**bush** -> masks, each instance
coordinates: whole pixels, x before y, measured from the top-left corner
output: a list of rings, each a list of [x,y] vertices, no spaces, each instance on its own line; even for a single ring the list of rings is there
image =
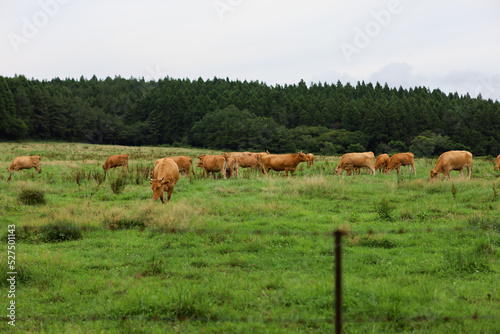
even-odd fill
[[[19,195],[18,196],[18,201],[23,204],[30,205],[42,205],[46,203],[44,196],[44,191],[35,189],[23,189]]]

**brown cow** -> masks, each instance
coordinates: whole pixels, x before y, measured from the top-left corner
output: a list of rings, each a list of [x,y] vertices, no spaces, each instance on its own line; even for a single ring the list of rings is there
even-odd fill
[[[494,169],[495,170],[499,170],[500,168],[500,153],[497,157],[497,161],[495,166]]]
[[[23,156],[14,158],[10,166],[7,170],[8,170],[8,172],[21,170],[21,174],[23,169],[28,169],[35,168],[40,174],[42,171],[39,165],[41,160],[41,157],[37,155],[33,155],[35,156]]]
[[[191,158],[187,156],[179,156],[177,157],[167,157],[173,160],[178,166],[179,170],[179,172],[185,172],[186,176],[190,177],[191,170],[194,176],[195,174],[194,169]],[[155,167],[159,162],[163,159],[157,159],[155,162]],[[153,177],[153,172],[151,172],[151,177]]]
[[[103,166],[104,171],[108,171],[111,168],[115,168],[119,166],[123,166],[123,168],[128,168],[128,162],[129,156],[126,154],[121,154],[119,155],[113,155],[109,156]]]
[[[207,178],[209,178],[209,174],[211,171],[214,179],[215,179],[215,172],[221,172],[225,180],[227,178],[227,174],[226,170],[227,166],[227,156],[223,155],[202,155],[198,157],[199,161],[196,166],[204,169],[206,173]]]
[[[153,173],[154,177],[150,179],[150,183],[153,191],[153,199],[156,201],[159,197],[164,205],[164,192],[167,191],[167,202],[170,201],[171,196],[174,189],[175,185],[179,178],[179,169],[177,165],[173,159],[167,158],[162,158],[155,167]]]
[[[290,170],[292,178],[299,162],[303,162],[308,160],[307,155],[302,152],[298,152],[300,153],[292,154],[264,155],[260,156],[260,160],[263,166],[264,171],[267,176],[270,169],[277,171],[285,171],[286,176],[288,177],[288,173]]]
[[[390,158],[388,154],[380,154],[377,158],[375,162],[375,167],[374,165],[375,170],[378,170],[382,172],[385,172],[387,166],[390,160]]]
[[[400,170],[401,166],[408,166],[410,173],[413,171],[416,176],[416,171],[414,163],[414,154],[410,152],[406,152],[408,153],[397,153],[392,156],[390,160],[384,173],[386,174],[394,169],[397,169],[398,176],[400,174]]]
[[[312,153],[308,153],[307,156],[308,157],[307,166],[309,167],[313,166],[314,162],[314,155]]]
[[[466,166],[468,171],[467,175],[470,180],[471,176],[471,172],[472,164],[473,157],[471,153],[467,151],[449,151],[440,155],[434,169],[430,171],[431,180],[439,179],[439,174],[444,173],[444,179],[450,178],[451,180],[450,171],[455,170],[460,171],[460,177],[464,176],[463,175],[463,170]]]
[[[245,168],[249,168],[253,170],[257,168],[264,174],[263,168],[258,158],[258,154],[248,152],[238,153],[233,152],[225,155],[228,156],[228,164],[231,168],[231,172],[234,171],[237,178],[239,171],[239,167]]]
[[[369,170],[369,173],[375,175],[374,163],[375,159],[373,152],[365,152],[361,153],[347,153],[342,156],[340,161],[335,170],[337,175],[340,175],[346,169],[349,176],[355,168],[358,167],[358,168],[365,167]]]

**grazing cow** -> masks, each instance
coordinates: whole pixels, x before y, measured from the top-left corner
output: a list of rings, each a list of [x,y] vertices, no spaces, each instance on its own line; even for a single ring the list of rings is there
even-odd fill
[[[223,155],[202,155],[198,157],[199,161],[196,166],[204,169],[206,173],[207,178],[209,178],[209,173],[212,172],[213,177],[215,180],[215,172],[221,172],[225,180],[227,177],[227,170],[226,172],[228,160],[227,156]]]
[[[294,154],[262,155],[261,154],[260,158],[265,174],[268,175],[270,169],[277,171],[285,171],[287,178],[290,170],[292,178],[299,162],[303,162],[308,160],[307,155],[301,152]]]
[[[346,169],[349,176],[355,168],[365,167],[369,170],[369,174],[375,175],[374,163],[375,159],[373,152],[364,152],[362,153],[347,153],[342,156],[340,161],[335,169],[336,175],[340,175]]]
[[[228,157],[228,164],[231,168],[231,172],[234,171],[237,178],[239,171],[239,167],[245,168],[249,168],[253,170],[257,168],[264,174],[263,168],[258,158],[258,155],[250,152],[239,153],[235,156],[234,152],[225,155],[230,157]]]
[[[500,153],[497,157],[497,161],[495,166],[494,169],[495,170],[500,170]]]
[[[308,153],[307,155],[308,159],[307,163],[308,167],[309,167],[313,166],[314,162],[314,155],[312,153]]]
[[[108,171],[111,168],[115,168],[119,166],[123,166],[123,168],[128,168],[128,162],[129,156],[126,154],[121,154],[119,155],[113,155],[109,156],[103,166],[104,171]]]
[[[413,169],[413,171],[416,176],[416,171],[414,163],[414,154],[410,152],[406,152],[408,153],[397,153],[392,156],[389,162],[385,171],[385,175],[386,174],[394,169],[397,169],[398,176],[400,174],[400,170],[401,166],[406,166],[407,164],[410,172],[411,173]]]
[[[375,167],[374,165],[375,170],[378,170],[382,172],[385,172],[387,166],[390,160],[389,155],[387,154],[380,154],[377,158],[375,162]]]
[[[472,163],[473,157],[471,153],[467,151],[449,151],[440,155],[434,169],[430,171],[431,180],[439,179],[439,174],[444,173],[444,179],[450,178],[451,180],[450,171],[455,170],[460,171],[460,177],[464,176],[463,175],[463,170],[466,166],[468,171],[467,175],[470,180],[471,174]]]
[[[35,168],[40,174],[42,171],[39,165],[41,160],[41,157],[37,155],[33,155],[35,156],[23,156],[14,158],[10,166],[7,170],[8,170],[8,172],[21,170],[21,174],[23,169],[28,169]]]
[[[153,172],[153,178],[150,179],[150,183],[153,191],[153,198],[155,201],[159,198],[163,204],[165,203],[164,198],[164,192],[167,191],[167,202],[170,201],[171,196],[174,189],[175,185],[179,178],[179,169],[177,165],[172,158],[162,158],[156,165]]]
[[[179,170],[179,172],[185,172],[186,176],[190,177],[191,170],[194,176],[195,174],[196,176],[194,169],[191,158],[187,156],[180,156],[176,157],[167,157],[173,160],[178,166]],[[155,162],[155,166],[159,163],[162,159],[157,159]],[[153,176],[153,172],[151,172],[151,177]]]

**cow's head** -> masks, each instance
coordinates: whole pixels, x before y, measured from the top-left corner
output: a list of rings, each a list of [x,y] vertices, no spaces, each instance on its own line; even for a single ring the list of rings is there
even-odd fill
[[[308,161],[309,158],[308,157],[305,153],[301,152],[298,153],[299,160],[300,162],[307,161]]]
[[[109,166],[105,163],[102,167],[104,171],[107,171],[109,168]]]
[[[335,168],[335,171],[336,175],[341,175],[342,171],[343,173],[343,168],[342,168],[338,166]]]
[[[438,180],[439,178],[439,173],[437,171],[433,170],[430,171],[430,176],[431,180]]]
[[[158,199],[163,197],[163,194],[165,190],[165,187],[170,183],[169,180],[164,180],[164,178],[160,178],[162,179],[150,179],[150,183],[153,191],[153,200],[158,200]],[[163,200],[162,198],[162,202],[164,202]]]

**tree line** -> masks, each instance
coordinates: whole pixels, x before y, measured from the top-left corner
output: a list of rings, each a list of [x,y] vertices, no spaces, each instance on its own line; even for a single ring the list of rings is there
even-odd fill
[[[354,86],[350,84],[306,83],[302,80],[297,84],[272,86],[256,81],[233,81],[226,79],[197,80],[166,78],[155,81],[134,78],[126,79],[120,77],[101,79],[95,78],[37,80],[15,75],[15,77],[0,77],[0,140],[52,140],[101,144],[186,146],[235,151],[248,150],[252,151],[291,152],[301,150],[318,154],[330,155],[359,151],[372,151],[376,154],[411,151],[417,156],[434,156],[451,149],[466,149],[477,155],[496,155],[500,153],[500,103],[496,101],[444,93],[437,89],[431,91],[423,86],[407,89],[390,87],[386,85],[359,82]]]

